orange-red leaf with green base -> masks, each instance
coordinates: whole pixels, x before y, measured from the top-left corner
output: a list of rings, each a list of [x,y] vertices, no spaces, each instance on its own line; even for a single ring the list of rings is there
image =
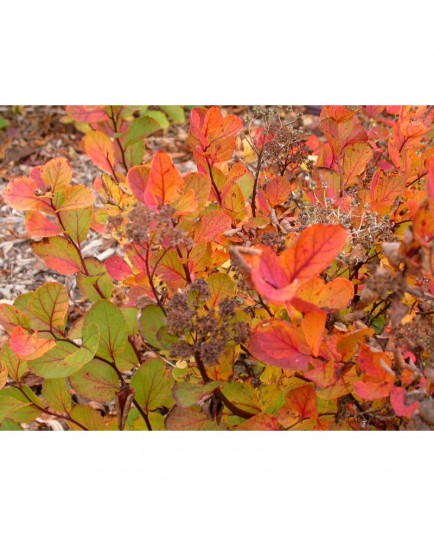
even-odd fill
[[[33,332],[25,329],[20,326],[16,326],[12,331],[10,335],[9,343],[11,350],[17,354],[21,360],[28,361],[39,358],[56,346],[55,340],[43,339],[39,337],[38,332]]]
[[[51,237],[49,238],[44,238],[42,241],[32,244],[32,249],[50,268],[63,275],[70,275],[78,272],[83,269],[80,256],[76,248],[64,237]]]

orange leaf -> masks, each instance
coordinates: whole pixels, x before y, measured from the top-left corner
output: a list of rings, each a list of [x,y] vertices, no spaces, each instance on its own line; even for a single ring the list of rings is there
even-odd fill
[[[264,363],[283,368],[294,370],[307,370],[309,365],[309,358],[310,352],[308,347],[302,338],[302,334],[287,322],[283,320],[272,318],[271,320],[263,321],[256,326],[251,337],[249,345],[249,350],[255,358]]]
[[[337,278],[326,284],[321,278],[317,277],[300,286],[297,291],[295,297],[291,302],[294,307],[303,312],[318,310],[323,308],[331,310],[346,308],[353,297],[354,293],[354,288],[352,284],[348,279],[342,278]]]
[[[169,155],[163,151],[158,151],[153,158],[151,167],[144,194],[144,201],[147,206],[151,208],[156,208],[162,204],[169,204],[179,198],[183,187],[183,181],[181,176],[174,165]]]
[[[6,385],[8,378],[8,370],[4,362],[0,360],[0,390]]]
[[[93,131],[91,132],[87,132],[83,140],[84,149],[86,153],[95,165],[105,172],[113,175],[114,167],[114,155],[112,142],[108,136],[102,132],[97,132]]]
[[[341,155],[343,150],[348,146],[355,143],[367,141],[368,137],[366,132],[360,123],[356,116],[336,121],[334,118],[328,117],[321,121],[321,127],[327,140],[331,146],[334,156],[338,159]]]
[[[67,158],[54,158],[49,161],[42,167],[40,176],[46,185],[53,191],[59,188],[64,188],[69,185],[72,178],[72,170]]]
[[[92,192],[88,188],[83,185],[75,185],[65,190],[55,192],[53,199],[53,204],[57,211],[72,211],[87,208],[93,205],[95,198]]]
[[[197,210],[202,210],[206,205],[209,198],[210,193],[211,189],[211,181],[209,176],[205,174],[197,173],[188,173],[184,178],[184,187],[185,191],[193,190],[198,204]]]
[[[345,148],[343,155],[343,170],[345,181],[345,187],[354,183],[353,179],[362,174],[365,170],[367,165],[373,156],[373,151],[368,143],[361,142],[353,144]]]
[[[285,398],[286,402],[281,408],[278,413],[277,418],[280,424],[286,428],[290,427],[304,420],[311,419],[317,420],[318,416],[318,412],[316,392],[314,386],[309,384],[293,389],[286,394]]]
[[[288,180],[284,178],[279,176],[279,177],[274,178],[266,185],[265,190],[265,194],[270,204],[270,205],[274,207],[283,203],[287,200],[292,190],[291,184]]]
[[[371,210],[382,216],[390,213],[392,207],[396,199],[404,193],[406,185],[405,180],[401,177],[396,175],[386,176],[382,170],[378,169],[374,174],[371,184],[370,192]]]
[[[207,160],[212,164],[218,162],[222,162],[230,159],[235,148],[235,136],[242,128],[242,120],[234,115],[229,115],[223,118],[220,110],[215,106],[209,109],[203,108],[196,108],[192,110],[190,118],[190,129],[187,144],[192,150],[200,172],[207,172]]]
[[[324,331],[327,314],[323,312],[312,311],[305,314],[301,323],[301,327],[306,340],[312,352],[312,356],[318,356],[319,349],[321,344]]]
[[[181,194],[183,195],[174,201],[171,205],[176,211],[176,216],[187,215],[185,214],[190,214],[196,211],[198,207],[198,203],[195,194],[193,190],[189,190]]]
[[[280,430],[280,428],[276,417],[273,415],[261,413],[253,416],[235,427],[235,430],[242,431],[263,431]]]
[[[284,251],[281,257],[285,256],[281,263],[288,268],[288,273],[292,272],[290,278],[302,281],[307,280],[321,273],[337,256],[341,251],[347,241],[348,233],[343,227],[336,225],[317,224],[310,227],[302,232],[295,248]]]

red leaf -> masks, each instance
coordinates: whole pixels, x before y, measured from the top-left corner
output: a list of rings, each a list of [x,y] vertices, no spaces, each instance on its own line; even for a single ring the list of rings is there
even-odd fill
[[[133,275],[131,268],[125,260],[117,255],[113,255],[104,261],[104,265],[108,272],[111,277],[117,281],[121,281],[127,277]]]
[[[276,303],[284,303],[290,301],[294,296],[300,282],[294,280],[288,273],[284,261],[283,253],[279,258],[269,247],[262,247],[260,256],[244,257],[252,268],[251,275],[252,282],[258,292],[269,300]]]
[[[393,408],[397,416],[408,418],[411,418],[420,405],[420,401],[416,401],[409,405],[405,404],[405,396],[407,393],[404,387],[394,387],[393,388],[390,394],[390,401]]]
[[[374,400],[385,397],[389,395],[393,387],[395,375],[391,368],[391,359],[387,353],[375,351],[365,344],[362,344],[359,349],[358,356],[358,364],[364,375],[362,380],[354,383],[354,389],[357,395],[366,400]]]
[[[66,111],[71,118],[75,121],[85,123],[95,123],[105,121],[109,119],[104,106],[93,106],[75,105],[73,106],[66,106]]]
[[[169,155],[163,151],[158,151],[153,158],[151,167],[144,194],[144,201],[147,206],[151,208],[156,208],[162,204],[169,204],[179,198],[181,194],[183,186],[183,181],[181,176],[174,165]]]
[[[201,218],[199,223],[196,228],[194,239],[196,243],[203,239],[210,241],[214,241],[223,232],[231,228],[232,219],[220,210],[213,210],[215,211],[206,212]]]
[[[139,201],[144,202],[144,195],[146,188],[150,172],[149,166],[133,166],[128,172],[127,177],[127,181],[133,194]]]
[[[302,339],[301,333],[294,328],[287,322],[283,320],[274,319],[263,321],[256,326],[251,337],[249,345],[249,350],[255,358],[264,363],[283,368],[294,370],[307,370],[309,365],[309,359],[310,351],[306,344]]]

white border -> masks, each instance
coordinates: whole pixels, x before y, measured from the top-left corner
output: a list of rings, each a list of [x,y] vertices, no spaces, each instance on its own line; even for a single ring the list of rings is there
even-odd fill
[[[77,0],[73,3],[43,0],[2,5],[0,84],[0,104],[78,104],[115,103],[174,104],[429,104],[433,102],[432,64],[432,21],[426,0],[383,2],[372,0],[352,4],[335,0],[295,2],[213,1],[154,2]],[[2,523],[15,532],[33,534],[128,534],[142,532],[205,534],[276,534],[280,533],[395,534],[425,532],[431,521],[433,469],[433,435],[424,433],[185,433],[0,434]]]

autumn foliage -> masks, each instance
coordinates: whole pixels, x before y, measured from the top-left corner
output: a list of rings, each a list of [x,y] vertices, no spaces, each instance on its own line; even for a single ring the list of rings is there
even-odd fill
[[[68,115],[84,133],[82,148],[100,171],[91,188],[74,182],[73,171],[66,158],[56,158],[11,181],[2,193],[5,204],[23,213],[34,252],[53,272],[75,280],[83,300],[75,305],[64,283],[50,282],[0,307],[0,324],[9,337],[0,351],[0,429],[16,429],[46,414],[73,430],[362,430],[431,429],[434,425],[434,251],[434,149],[432,145],[434,110],[425,106],[323,106],[316,135],[299,129],[296,116],[278,108],[254,108],[245,121],[216,107],[191,109],[187,144],[198,169],[183,174],[164,150],[145,155],[145,138],[162,127],[163,119],[183,120],[179,107],[162,107],[162,111],[133,114],[126,107],[67,107]],[[102,261],[83,252],[91,231],[115,238],[119,252]],[[43,379],[40,393],[25,384],[28,371]]]

